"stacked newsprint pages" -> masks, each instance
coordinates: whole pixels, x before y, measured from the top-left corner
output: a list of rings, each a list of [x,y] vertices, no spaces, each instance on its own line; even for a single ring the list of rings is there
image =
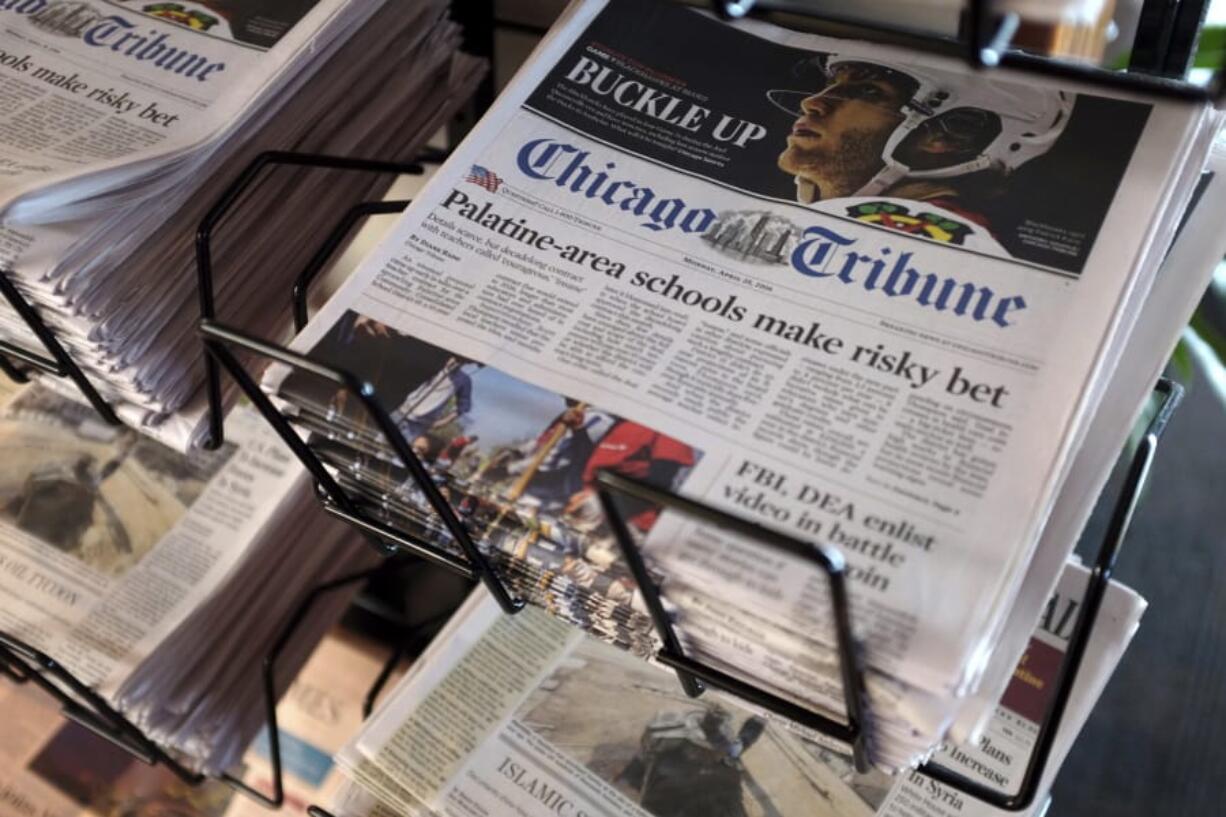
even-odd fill
[[[457,52],[460,36],[443,0],[408,3],[342,0],[228,5],[206,14],[203,6],[111,0],[75,1],[0,3],[0,257],[0,262],[123,419],[180,448],[199,440],[202,349],[195,331],[200,315],[192,238],[203,217],[243,167],[263,151],[275,149],[408,161],[470,95],[485,66]],[[217,231],[214,271],[217,315],[269,337],[289,325],[289,286],[318,244],[350,205],[382,192],[392,177],[368,173],[278,172],[262,180]],[[0,335],[41,351],[41,347],[7,307],[0,314]]]
[[[946,817],[1003,814],[915,772],[892,779],[878,770],[857,774],[851,758],[809,742],[745,709],[735,698],[716,693],[695,701],[684,696],[667,673],[532,610],[518,618],[499,617],[495,603],[471,599],[435,642],[427,662],[419,661],[373,719],[336,759],[355,785],[344,787],[335,800],[335,817],[520,815],[654,815],[658,817],[869,817]],[[1016,789],[1029,758],[1090,573],[1069,563],[988,726],[973,744],[946,747],[938,761],[994,788]],[[1146,603],[1130,589],[1111,584],[1041,785],[1045,791],[1136,629]]]
[[[659,646],[597,498],[596,478],[603,470],[672,490],[842,553],[850,586],[852,622],[866,669],[869,750],[876,765],[892,771],[918,763],[947,735],[965,741],[990,715],[1144,400],[1226,241],[1204,212],[1224,202],[1220,184],[1203,191],[1176,262],[1155,275],[1201,177],[1219,119],[1204,106],[1011,73],[973,74],[960,63],[877,45],[720,22],[677,4],[627,0],[575,2],[490,113],[434,178],[381,246],[295,341],[295,348],[366,379],[513,591],[559,616],[643,657]],[[620,512],[662,585],[687,653],[792,702],[823,712],[843,713],[844,699],[825,575],[810,563],[680,513],[626,500]],[[366,512],[449,548],[452,543],[359,400],[303,371],[272,368],[266,380]]]
[[[52,657],[190,766],[210,772],[224,771],[238,760],[265,720],[261,664],[294,608],[312,587],[364,566],[375,556],[346,527],[310,510],[315,501],[297,464],[254,411],[235,411],[229,443],[218,452],[185,456],[131,430],[104,425],[89,408],[35,384],[14,393],[0,411],[0,620],[0,632]],[[333,593],[312,608],[279,659],[277,679],[281,692],[347,602],[345,593]]]

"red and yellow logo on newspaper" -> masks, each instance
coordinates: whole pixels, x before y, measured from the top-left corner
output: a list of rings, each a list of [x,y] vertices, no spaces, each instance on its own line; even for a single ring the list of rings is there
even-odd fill
[[[960,246],[973,231],[967,224],[944,216],[929,212],[922,212],[912,215],[907,207],[891,202],[880,201],[857,204],[848,208],[848,215],[860,221],[890,228],[911,234],[922,235],[935,240]]]
[[[199,11],[186,8],[183,4],[170,2],[149,4],[141,9],[143,13],[200,31],[207,31],[219,22],[217,18]]]

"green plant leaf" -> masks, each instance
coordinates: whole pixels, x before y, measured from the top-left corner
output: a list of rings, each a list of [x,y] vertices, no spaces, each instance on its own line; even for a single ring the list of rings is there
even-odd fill
[[[1195,364],[1194,357],[1187,340],[1181,337],[1174,350],[1168,365],[1172,368],[1177,379],[1181,382],[1185,383],[1195,378]]]
[[[1193,63],[1193,67],[1202,68],[1217,68],[1223,65],[1223,59],[1226,55],[1226,27],[1220,26],[1206,26],[1202,31]]]
[[[1217,396],[1223,405],[1226,406],[1226,337],[1204,318],[1202,314],[1198,311],[1184,331],[1180,345],[1185,345],[1198,367],[1204,373],[1204,379]]]

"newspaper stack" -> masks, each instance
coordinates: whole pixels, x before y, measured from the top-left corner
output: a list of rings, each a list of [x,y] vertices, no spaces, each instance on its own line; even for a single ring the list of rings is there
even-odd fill
[[[846,563],[853,625],[866,669],[869,751],[882,770],[904,769],[927,757],[946,736],[965,741],[991,713],[1138,413],[1226,243],[1208,216],[1224,204],[1220,184],[1204,191],[1163,276],[1155,276],[1203,171],[1219,118],[1205,106],[998,71],[977,74],[958,62],[882,46],[798,34],[759,24],[726,24],[677,5],[631,0],[575,2],[489,114],[421,193],[395,229],[295,341],[294,348],[364,378],[513,591],[562,618],[646,658],[660,646],[596,496],[601,470],[644,481],[839,552]],[[810,563],[683,514],[625,500],[619,511],[661,585],[687,654],[792,702],[839,718],[846,711],[825,575]],[[275,368],[265,378],[366,512],[444,547],[454,547],[396,455],[353,397],[302,372]]]
[[[0,262],[123,419],[180,448],[199,441],[203,349],[194,331],[201,316],[192,239],[202,218],[240,171],[262,151],[276,149],[408,161],[468,97],[485,69],[481,61],[458,54],[459,31],[446,17],[446,0],[402,4],[343,0],[234,6],[211,14],[167,4],[101,1],[9,4],[0,10],[0,85],[0,147]],[[295,276],[349,206],[381,193],[393,179],[379,174],[276,170],[260,181],[216,232],[214,278],[217,317],[266,337],[278,337],[289,325],[289,292]],[[39,352],[42,347],[7,308],[0,315],[0,334]]]
[[[376,555],[349,530],[318,512],[302,470],[259,417],[247,410],[236,411],[229,424],[231,441],[219,452],[188,457],[130,430],[103,425],[91,409],[34,384],[12,395],[0,413],[0,631],[51,656],[83,683],[94,688],[159,744],[177,751],[192,767],[214,774],[232,768],[265,722],[262,663],[295,607],[313,587],[371,564]],[[346,593],[329,593],[313,606],[277,661],[278,694],[283,691],[347,602]]]
[[[6,740],[0,742],[0,789],[6,792],[0,815],[14,817],[35,814],[63,817],[109,817],[119,813],[155,817],[206,815],[213,817],[268,817],[268,808],[217,780],[189,788],[165,766],[149,766],[64,717],[51,700],[32,685],[0,684],[0,719],[6,726]],[[386,649],[336,629],[323,640],[285,694],[278,708],[286,814],[305,815],[307,803],[329,801],[343,780],[329,758],[361,727],[363,695],[386,659]],[[267,736],[261,735],[242,759],[243,780],[258,791],[270,791],[274,777]]]
[[[359,817],[539,813],[653,815],[673,817],[835,815],[839,817],[972,816],[1005,814],[915,772],[892,778],[877,770],[857,774],[851,758],[809,742],[745,709],[735,698],[716,693],[695,701],[681,694],[668,674],[532,610],[518,618],[503,618],[489,599],[470,600],[374,716],[336,758],[352,784],[342,788],[333,804],[335,817]],[[1031,638],[1027,650],[988,725],[973,743],[943,749],[936,760],[991,788],[1014,792],[1020,784],[1059,671],[1089,573],[1083,567],[1069,563]],[[1089,646],[1040,786],[1045,793],[1136,629],[1146,603],[1130,589],[1112,583],[1104,599],[1101,622]],[[1027,813],[1040,810],[1044,793]]]

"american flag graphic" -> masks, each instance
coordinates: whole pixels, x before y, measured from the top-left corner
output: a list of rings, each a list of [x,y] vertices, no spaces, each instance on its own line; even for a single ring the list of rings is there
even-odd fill
[[[492,193],[496,193],[503,181],[498,175],[484,167],[477,165],[473,165],[465,181],[481,186]]]

